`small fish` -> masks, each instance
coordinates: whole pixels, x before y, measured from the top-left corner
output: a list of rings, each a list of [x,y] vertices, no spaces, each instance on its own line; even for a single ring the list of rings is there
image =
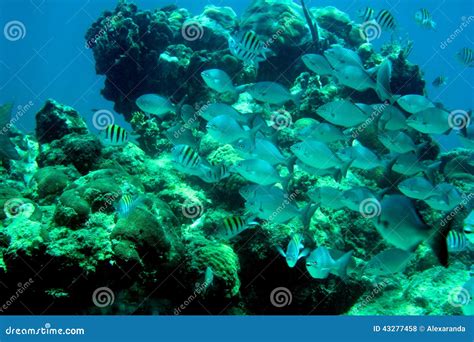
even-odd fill
[[[223,179],[227,178],[230,174],[228,167],[224,164],[220,165],[214,165],[203,167],[203,171],[201,175],[198,176],[203,180],[208,183],[217,183]]]
[[[430,13],[427,9],[423,8],[416,11],[415,16],[415,20],[417,24],[424,28],[431,29],[436,29],[436,24],[433,20],[431,13]]]
[[[336,71],[340,71],[344,67],[351,66],[363,69],[363,64],[358,54],[354,51],[350,49],[345,48],[337,44],[333,44],[330,48],[324,51],[324,55],[330,64]]]
[[[450,124],[450,113],[442,109],[436,108],[429,108],[411,115],[406,121],[407,125],[422,133],[427,134],[445,134],[453,128]]]
[[[456,55],[457,60],[462,64],[469,67],[473,67],[474,65],[474,52],[472,49],[468,48],[465,47],[458,51],[458,53]]]
[[[217,235],[219,237],[226,240],[229,240],[235,237],[247,229],[252,228],[258,225],[258,222],[253,221],[255,218],[246,218],[239,216],[230,216],[223,220],[218,228]]]
[[[330,273],[340,277],[344,281],[348,279],[347,273],[347,269],[349,264],[351,260],[353,251],[349,251],[336,260],[334,260],[329,251],[326,247],[320,246],[312,252],[306,260],[306,267],[311,276],[312,277],[318,279],[326,279]]]
[[[364,273],[370,276],[385,276],[398,273],[403,272],[410,261],[413,255],[413,254],[404,250],[396,248],[392,248],[384,251],[374,256],[367,264],[364,269]]]
[[[129,140],[129,133],[124,129],[116,124],[112,124],[107,126],[104,130],[99,133],[100,138],[104,145],[109,146],[122,146],[127,144]]]
[[[417,147],[411,137],[405,133],[401,131],[386,131],[379,134],[378,138],[381,143],[389,150],[396,153],[402,153],[400,154],[406,153],[417,150]]]
[[[341,160],[352,167],[364,170],[370,170],[382,166],[382,163],[378,156],[368,148],[364,147],[356,138],[350,147],[345,148],[339,151],[337,154]]]
[[[374,224],[377,230],[386,241],[396,247],[410,252],[415,250],[422,242],[427,241],[431,247],[441,264],[446,267],[448,264],[448,254],[446,241],[447,229],[439,230],[435,227],[430,227],[423,222],[415,208],[413,201],[402,195],[386,195],[380,203],[379,215],[373,218]]]
[[[381,10],[376,17],[375,20],[382,28],[382,29],[386,29],[391,31],[395,30],[397,26],[396,21],[392,14],[387,10]]]
[[[282,154],[279,148],[270,141],[266,139],[260,138],[256,138],[255,143],[254,143],[249,139],[241,139],[233,144],[234,148],[238,151],[241,156],[245,158],[253,158],[262,159],[267,161],[273,165],[286,164],[290,161]]]
[[[366,7],[365,9],[361,9],[357,11],[357,16],[362,19],[361,20],[365,22],[369,21],[373,19],[375,14],[375,10],[374,9],[370,7]]]
[[[425,97],[420,95],[404,95],[397,99],[397,103],[399,104],[401,108],[409,113],[413,114],[430,108],[434,108],[436,106]]]
[[[441,87],[447,84],[447,77],[443,76],[438,76],[433,80],[432,85],[435,87]]]
[[[327,103],[321,106],[316,110],[317,114],[323,118],[327,121],[335,125],[344,127],[349,128],[356,126],[366,121],[368,117],[362,110],[350,101],[342,100]]]
[[[398,187],[401,192],[408,197],[416,199],[423,200],[433,194],[434,186],[426,178],[422,177],[413,177],[405,180],[399,183]]]
[[[227,104],[219,103],[213,103],[208,105],[204,105],[198,112],[199,115],[203,117],[206,121],[210,121],[216,117],[221,115],[225,115],[232,118],[237,121],[246,124],[249,120],[249,116],[244,115],[239,112],[231,106]]]
[[[168,113],[175,113],[176,109],[174,105],[172,104],[170,100],[160,95],[152,94],[146,94],[139,97],[136,101],[136,105],[144,112],[153,115],[157,116],[161,119],[165,117]]]
[[[202,160],[198,153],[188,145],[175,145],[172,150],[172,157],[174,162],[179,166],[180,166],[186,170],[192,170],[192,169],[196,170],[201,164]]]
[[[225,92],[234,93],[238,92],[232,83],[232,80],[226,72],[222,70],[218,69],[209,69],[211,70],[206,70],[201,73],[202,78],[209,87],[219,93],[227,93]]]
[[[259,82],[254,84],[248,85],[245,89],[254,99],[262,102],[274,105],[282,105],[287,102],[291,101],[298,105],[300,101],[300,97],[301,93],[296,94],[292,94],[289,90],[282,85],[278,83],[274,82]]]
[[[450,211],[455,209],[463,200],[462,196],[455,186],[448,183],[441,183],[436,185],[431,195],[424,199],[425,203],[426,203],[433,209],[443,211]]]
[[[361,203],[367,200],[373,201],[374,203],[378,203],[377,197],[372,191],[365,187],[354,187],[343,192],[341,202],[349,209],[353,211],[360,212],[361,210]]]
[[[338,189],[326,186],[317,187],[308,191],[307,195],[316,205],[325,208],[336,210],[343,208],[345,205],[343,202],[343,191]]]
[[[126,194],[121,197],[116,206],[117,214],[118,212],[119,217],[123,218],[128,216],[138,205],[142,203],[142,198],[139,196],[134,196],[130,194]]]
[[[466,250],[468,246],[468,241],[465,234],[462,232],[452,230],[448,233],[447,240],[448,251],[453,252],[460,252]]]
[[[375,89],[377,84],[368,72],[361,67],[357,66],[348,65],[340,68],[334,73],[339,83],[347,87],[354,89],[358,91],[364,91],[368,89]]]
[[[230,50],[233,55],[247,64],[252,65],[258,68],[258,63],[267,60],[267,54],[271,52],[259,38],[254,31],[247,31],[247,32],[238,34],[237,36],[231,36],[228,41]]]
[[[311,249],[307,248],[304,248],[303,242],[304,240],[301,234],[294,234],[288,244],[286,252],[279,246],[277,246],[277,251],[285,258],[288,265],[291,268],[295,267],[298,260],[308,255]]]
[[[299,130],[297,134],[299,139],[304,140],[310,138],[326,143],[331,143],[333,142],[346,140],[346,137],[341,130],[337,127],[331,124],[327,123],[319,123],[314,125],[308,126],[301,130]]]
[[[329,63],[324,56],[316,54],[307,54],[302,56],[302,60],[306,67],[317,74],[322,76],[327,75],[332,75],[333,73],[333,69]]]
[[[346,163],[342,160],[324,143],[318,141],[314,139],[306,139],[305,141],[292,145],[290,149],[295,155],[299,159],[306,164],[317,169],[328,169],[333,168],[344,169],[346,172],[350,163]]]
[[[377,106],[375,106],[373,112],[378,114],[381,110],[383,115],[381,115],[378,123],[379,131],[383,130],[397,131],[407,128],[406,121],[406,117],[401,110],[396,107],[391,105],[387,106],[384,104]]]
[[[392,166],[392,170],[398,173],[408,176],[413,176],[419,173],[424,173],[428,179],[432,180],[434,170],[439,166],[439,162],[434,162],[427,166],[422,162],[414,152],[410,152],[408,153],[399,155],[395,160]]]
[[[267,185],[272,185],[278,183],[287,184],[288,180],[289,179],[281,177],[278,171],[274,167],[274,166],[267,161],[260,159],[248,159],[237,162],[231,169],[231,171],[238,173],[243,177],[249,181],[258,184],[266,186]]]
[[[255,127],[250,130],[245,130],[239,122],[231,117],[224,115],[219,115],[207,123],[206,128],[209,134],[216,140],[223,144],[232,143],[242,138],[247,138],[255,142],[255,136],[261,126],[259,125]]]

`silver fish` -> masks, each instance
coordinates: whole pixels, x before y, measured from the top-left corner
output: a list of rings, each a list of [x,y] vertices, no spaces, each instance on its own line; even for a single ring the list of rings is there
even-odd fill
[[[386,131],[379,134],[378,138],[381,143],[389,150],[396,153],[402,153],[400,154],[406,153],[417,150],[417,147],[412,139],[406,133],[399,131]]]
[[[224,115],[219,115],[211,120],[207,123],[206,128],[209,134],[216,140],[223,144],[232,143],[242,138],[247,138],[253,141],[255,140],[255,135],[261,126],[258,126],[250,130],[245,130],[239,122],[231,117]]]
[[[329,63],[324,56],[316,54],[307,54],[302,56],[302,60],[306,67],[317,74],[322,76],[327,75],[332,75],[333,73],[333,69]]]
[[[348,128],[353,127],[362,123],[367,120],[366,114],[359,108],[351,102],[344,100],[330,102],[321,106],[317,109],[316,113],[327,121],[333,124],[338,126],[342,126]]]
[[[429,108],[411,115],[406,121],[407,125],[422,133],[429,134],[443,134],[450,130],[452,127],[450,124],[449,114],[447,111],[437,108]]]
[[[273,166],[273,165],[266,161],[261,159],[247,159],[249,160],[238,161],[231,169],[231,171],[239,173],[243,177],[249,181],[255,183],[262,185],[271,185],[277,183],[281,183],[287,185],[288,179],[281,177],[277,170]]]
[[[422,177],[413,177],[405,180],[399,183],[398,186],[399,190],[405,195],[411,198],[422,200],[433,194],[434,187],[426,178]]]
[[[285,258],[288,265],[291,268],[295,267],[298,260],[308,255],[310,251],[309,248],[304,248],[303,241],[304,240],[301,234],[294,234],[291,239],[287,247],[286,253],[279,245],[277,248],[278,252]]]
[[[143,112],[154,115],[158,116],[160,118],[164,118],[167,114],[171,113],[175,113],[176,110],[174,105],[170,101],[170,100],[160,95],[152,94],[146,94],[141,96],[136,100],[136,104]]]
[[[448,183],[441,183],[436,185],[434,189],[432,194],[424,199],[425,203],[426,203],[432,208],[436,210],[445,211],[451,211],[463,201],[463,197],[462,196],[455,186]]]
[[[381,252],[373,257],[367,264],[364,269],[364,273],[370,276],[386,276],[392,274],[403,272],[412,258],[413,254],[401,249],[396,248],[392,248]]]
[[[377,230],[387,242],[398,248],[408,251],[412,251],[416,249],[418,245],[425,241],[429,243],[441,264],[444,266],[448,266],[448,254],[446,242],[447,231],[443,230],[439,231],[436,227],[429,227],[422,221],[411,200],[405,196],[399,195],[387,195],[382,199],[380,214],[373,220]]]
[[[425,97],[421,95],[405,95],[397,99],[397,103],[399,104],[402,109],[411,114],[419,112],[425,110],[429,108],[433,108],[436,106]]]
[[[256,100],[266,103],[274,105],[282,105],[287,102],[291,101],[298,105],[300,101],[300,94],[293,94],[286,88],[280,84],[273,82],[260,82],[247,86],[245,90]]]
[[[319,169],[328,169],[332,168],[345,169],[349,166],[349,163],[346,163],[337,156],[326,144],[313,139],[308,139],[304,141],[293,145],[292,145],[290,149],[295,155],[299,159],[306,164],[312,167]]]
[[[306,127],[298,132],[297,135],[301,140],[304,140],[310,138],[318,140],[325,143],[330,143],[338,141],[346,140],[347,138],[339,128],[331,124],[327,123],[320,123]]]
[[[349,251],[338,259],[334,260],[329,251],[326,247],[320,246],[312,252],[306,260],[306,267],[312,278],[323,279],[327,278],[329,274],[333,274],[339,277],[344,281],[348,279],[347,273],[347,269],[349,264],[351,260],[353,251]]]
[[[338,189],[326,186],[317,187],[310,190],[307,194],[310,199],[317,205],[326,208],[337,210],[346,206],[343,202],[343,191]]]
[[[210,69],[202,72],[201,75],[206,84],[212,89],[220,93],[224,93],[228,92],[233,93],[237,92],[236,88],[233,85],[232,80],[226,72],[222,70],[218,69]]]

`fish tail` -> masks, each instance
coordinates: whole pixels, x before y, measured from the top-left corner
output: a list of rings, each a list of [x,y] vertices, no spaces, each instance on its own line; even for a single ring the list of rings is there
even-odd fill
[[[337,272],[338,276],[344,281],[347,281],[348,277],[347,272],[347,268],[352,257],[353,251],[350,251],[345,254],[339,259],[338,258],[337,265],[338,263]]]
[[[308,203],[303,209],[301,212],[301,222],[302,220],[304,230],[310,229],[309,228],[309,227],[312,217],[314,214],[318,206],[313,204],[314,203]]]

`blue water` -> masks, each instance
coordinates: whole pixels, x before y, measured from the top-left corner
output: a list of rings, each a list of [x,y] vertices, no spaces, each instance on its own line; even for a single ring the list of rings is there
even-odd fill
[[[17,125],[27,133],[34,128],[34,114],[43,104],[47,98],[53,98],[60,102],[75,107],[83,116],[90,118],[93,109],[112,109],[112,103],[102,98],[100,93],[105,77],[96,75],[94,61],[91,50],[85,48],[84,36],[86,31],[101,13],[105,9],[113,10],[117,1],[111,0],[2,0],[0,6],[0,28],[12,20],[19,20],[25,25],[26,35],[23,39],[12,42],[0,35],[0,103],[14,100],[16,105],[25,105],[31,101],[34,105]],[[444,49],[440,48],[441,43],[460,26],[462,19],[474,15],[473,2],[469,0],[435,0],[411,1],[403,0],[394,5],[387,1],[355,1],[339,0],[335,1],[307,0],[308,7],[332,5],[349,14],[353,20],[357,20],[356,11],[369,5],[378,10],[383,8],[390,9],[398,21],[400,35],[415,40],[414,49],[409,59],[414,63],[421,65],[428,83],[427,94],[434,101],[443,102],[448,108],[466,110],[473,107],[472,93],[474,84],[474,75],[473,68],[467,68],[458,63],[453,56],[462,47],[473,47],[474,21]],[[199,14],[203,7],[209,4],[232,7],[238,14],[243,12],[251,1],[247,0],[135,0],[139,8],[148,9],[158,8],[172,3],[188,9],[194,14]],[[413,19],[415,11],[422,7],[429,9],[438,25],[437,31],[429,31],[418,26]],[[448,85],[438,89],[431,86],[431,80],[440,75],[448,76]],[[391,39],[390,34],[385,34],[373,43],[377,47]]]

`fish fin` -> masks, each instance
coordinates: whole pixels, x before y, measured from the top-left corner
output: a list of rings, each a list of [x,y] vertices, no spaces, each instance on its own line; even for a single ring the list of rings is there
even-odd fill
[[[309,227],[312,217],[317,209],[318,206],[313,204],[314,203],[309,203],[302,209],[301,214],[301,220],[303,224],[303,228],[306,230],[310,228]]]
[[[286,160],[286,167],[287,167],[290,174],[293,174],[294,170],[294,167],[297,160],[297,157],[293,155],[294,156],[292,156]]]
[[[249,84],[246,84],[242,85],[234,87],[235,90],[237,94],[240,94],[246,92],[247,88],[251,85]]]
[[[431,248],[432,249],[441,265],[448,268],[449,260],[449,256],[447,244],[447,237],[451,229],[450,225],[445,225],[440,227],[436,232],[434,236],[428,241]],[[445,220],[440,221],[443,222],[452,222],[452,220]]]
[[[353,251],[351,250],[345,254],[339,259],[337,261],[337,273],[340,278],[344,281],[347,281],[348,277],[347,272],[347,268],[352,257]]]
[[[435,180],[435,172],[439,167],[441,163],[440,161],[430,164],[424,171],[424,172],[428,180],[432,183],[436,183]]]
[[[305,257],[309,255],[310,251],[310,249],[308,248],[304,248],[303,251],[302,250],[298,257],[298,260]]]
[[[337,174],[338,182],[342,181],[341,180],[341,179],[346,177],[347,173],[350,168],[353,161],[354,160],[349,160],[349,161],[343,164],[339,171],[338,176]]]
[[[286,254],[280,246],[277,246],[276,248],[280,255],[281,255],[286,258]]]
[[[288,189],[289,183],[291,180],[291,176],[289,175],[285,177],[281,177],[280,180],[280,182],[282,186],[283,189]]]

